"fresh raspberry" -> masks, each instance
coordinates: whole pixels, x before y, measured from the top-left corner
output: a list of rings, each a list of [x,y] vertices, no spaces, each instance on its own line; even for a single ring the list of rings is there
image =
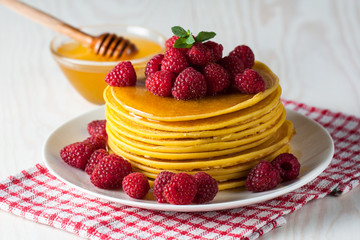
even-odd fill
[[[175,36],[173,36],[166,40],[165,45],[166,48],[172,48],[175,42],[179,37],[174,35]]]
[[[85,172],[89,175],[91,175],[95,167],[102,158],[108,155],[107,151],[104,149],[96,149],[91,155],[87,163],[85,168]]]
[[[198,172],[192,176],[194,177],[198,187],[197,193],[194,198],[192,202],[199,204],[208,202],[214,199],[218,191],[218,185],[217,181],[208,174],[204,172]]]
[[[153,74],[146,78],[145,83],[146,88],[152,93],[157,96],[166,97],[171,96],[171,92],[173,83],[175,79],[175,75],[172,72],[164,70],[163,71],[159,71]]]
[[[136,84],[137,76],[136,78],[136,73],[132,64],[130,61],[123,61],[119,63],[106,75],[105,80],[111,87],[119,87],[132,86]]]
[[[294,179],[298,177],[300,169],[300,164],[298,160],[293,154],[289,153],[284,153],[279,155],[271,162],[274,167],[279,170],[280,174],[281,177],[283,181],[289,181]]]
[[[260,192],[270,190],[276,187],[281,181],[281,179],[279,171],[270,163],[266,161],[260,161],[249,173],[247,177],[245,187],[246,185],[247,190],[255,192]]]
[[[168,203],[173,204],[179,205],[183,205],[190,204],[193,200],[197,192],[197,184],[194,178],[190,174],[184,173],[178,173],[172,177],[169,183],[165,185],[164,190],[164,195]]]
[[[254,94],[265,91],[265,82],[261,76],[255,71],[252,69],[247,69],[242,73],[238,74],[235,78],[234,84],[236,88],[242,92],[249,94]]]
[[[206,95],[207,89],[205,78],[202,74],[191,67],[190,67],[188,68],[187,68],[178,75],[175,81],[174,85],[172,89],[172,94],[174,98],[180,100],[184,100],[195,99],[203,97]]]
[[[219,64],[225,68],[229,73],[230,77],[230,80],[232,81],[234,80],[236,75],[243,72],[244,70],[244,65],[242,61],[238,58],[234,56],[226,56],[218,61],[218,65]]]
[[[210,49],[211,53],[211,62],[215,62],[221,59],[223,54],[223,47],[222,45],[212,41],[208,41],[203,43],[203,44]]]
[[[170,48],[165,51],[164,57],[161,63],[161,70],[165,70],[170,71],[176,74],[180,73],[183,70],[189,66],[189,65],[185,56],[178,48]]]
[[[144,174],[137,172],[133,172],[135,173],[131,173],[124,178],[122,183],[122,187],[126,194],[131,197],[137,199],[141,199],[145,197],[145,196],[148,192],[150,188],[149,182],[147,178]]]
[[[207,85],[207,94],[210,95],[214,95],[223,91],[229,87],[230,83],[229,75],[227,71],[220,65],[215,63],[208,63],[203,70],[203,74],[204,74]]]
[[[154,182],[154,195],[156,199],[159,203],[167,203],[167,201],[163,193],[165,185],[169,183],[171,179],[171,177],[175,175],[175,173],[167,171],[161,171],[157,176]]]
[[[106,120],[95,120],[89,123],[88,124],[87,129],[88,133],[92,136],[98,136],[98,135],[102,136],[107,137],[106,128]]]
[[[157,54],[149,60],[146,66],[145,71],[145,76],[148,77],[152,74],[160,70],[161,68],[161,63],[164,57],[164,55],[162,54]]]
[[[113,189],[121,187],[122,185],[123,178],[132,172],[132,168],[130,163],[119,156],[114,154],[110,154],[110,155],[103,157],[98,163],[95,167],[91,175],[90,179],[93,184],[98,187],[104,189]]]
[[[61,148],[60,154],[61,158],[68,164],[74,167],[84,170],[87,163],[94,149],[93,145],[90,144],[84,141],[82,142],[76,142],[66,146],[62,149]]]
[[[212,59],[212,51],[207,47],[201,43],[194,43],[192,47],[186,52],[186,57],[188,61],[191,66],[203,66],[210,62]]]
[[[254,54],[250,47],[249,47],[245,45],[238,45],[234,50],[229,53],[229,56],[235,56],[241,59],[243,63],[245,68],[252,68],[254,64],[254,58],[255,60]]]
[[[84,142],[85,142],[93,146],[94,150],[103,148],[104,149],[106,148],[107,142],[107,138],[106,138],[103,136],[91,136],[87,138]]]

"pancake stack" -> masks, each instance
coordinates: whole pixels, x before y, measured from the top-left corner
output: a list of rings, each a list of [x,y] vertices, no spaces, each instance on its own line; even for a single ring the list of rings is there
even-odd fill
[[[111,151],[128,160],[132,165],[134,170],[145,174],[151,182],[155,179],[158,173],[165,170],[175,172],[186,172],[191,174],[201,171],[206,172],[218,181],[220,190],[243,186],[249,170],[261,160],[272,161],[278,154],[290,151],[290,139],[294,133],[293,124],[286,119],[286,112],[280,100],[281,90],[278,79],[267,66],[259,62],[255,62],[253,69],[259,73],[266,82],[266,91],[254,95],[238,93],[240,92],[205,97],[197,100],[180,101],[173,98],[165,98],[156,96],[150,93],[140,80],[136,86],[126,87],[107,87],[104,93],[108,139],[108,145]]]

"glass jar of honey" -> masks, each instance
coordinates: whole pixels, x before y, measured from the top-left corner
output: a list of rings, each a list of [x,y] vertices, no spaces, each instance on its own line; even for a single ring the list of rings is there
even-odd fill
[[[71,39],[65,36],[57,36],[51,41],[50,48],[51,52],[62,71],[73,87],[88,101],[95,104],[104,104],[103,91],[107,85],[104,79],[108,72],[117,64],[121,61],[127,60],[131,61],[136,71],[138,79],[144,78],[144,73],[147,62],[155,55],[164,52],[166,38],[162,35],[156,32],[146,28],[137,26],[121,25],[104,25],[100,26],[92,26],[80,28],[85,32],[95,35],[101,34],[105,32],[114,33],[128,39],[136,45],[138,49],[137,53],[133,54],[129,57],[123,56],[115,61],[114,60],[99,56],[94,53],[90,49]]]

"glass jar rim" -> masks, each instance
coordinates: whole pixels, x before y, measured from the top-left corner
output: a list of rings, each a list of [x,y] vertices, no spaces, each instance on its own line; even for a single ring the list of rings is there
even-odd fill
[[[137,64],[142,63],[149,59],[150,57],[160,53],[164,50],[165,46],[166,37],[162,34],[158,32],[148,28],[140,26],[135,25],[113,24],[105,24],[103,25],[87,25],[79,27],[79,29],[84,29],[88,28],[90,29],[94,29],[98,28],[99,29],[107,27],[119,27],[124,28],[149,32],[155,35],[159,39],[161,40],[156,43],[160,43],[161,47],[162,47],[159,51],[149,55],[142,58],[127,60],[132,62],[133,64]],[[78,65],[95,66],[101,66],[105,67],[109,66],[113,66],[120,62],[119,60],[113,61],[100,61],[84,60],[72,58],[67,57],[59,53],[55,47],[56,41],[68,39],[72,39],[66,36],[58,34],[51,40],[50,45],[50,50],[54,57],[60,58],[61,60],[69,63]],[[145,37],[141,35],[137,35],[132,32],[132,36]]]

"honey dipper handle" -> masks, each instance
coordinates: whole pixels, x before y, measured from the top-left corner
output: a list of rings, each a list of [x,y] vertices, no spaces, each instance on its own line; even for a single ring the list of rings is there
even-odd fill
[[[24,3],[14,0],[0,0],[0,4],[1,3],[9,8],[22,15],[36,22],[41,24],[54,30],[78,41],[88,46],[92,45],[93,37],[83,32],[78,29],[73,27],[62,21],[44,12],[34,8]]]

